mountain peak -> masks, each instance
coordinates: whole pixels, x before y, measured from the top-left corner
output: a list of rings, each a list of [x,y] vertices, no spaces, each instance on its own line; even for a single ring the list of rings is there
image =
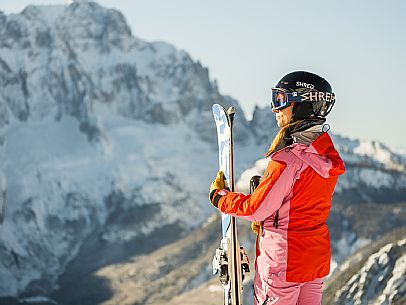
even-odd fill
[[[178,50],[171,44],[159,41],[147,42],[133,36],[124,16],[117,10],[106,8],[92,1],[76,1],[68,5],[58,5],[28,6],[20,14],[0,15],[0,79],[4,80],[3,93],[0,99],[4,101],[5,106],[0,108],[0,126],[14,120],[20,121],[37,120],[49,116],[59,119],[64,115],[76,117],[82,123],[88,124],[93,116],[117,115],[133,119],[169,124],[184,120],[194,110],[206,113],[208,118],[212,103],[223,103],[226,99],[218,91],[216,84],[209,79],[208,69],[196,62],[184,51]],[[209,121],[204,119],[197,128],[207,133]],[[189,120],[195,125],[194,120]]]
[[[65,8],[63,5],[28,5],[21,13],[21,15],[30,20],[37,18],[38,19],[39,18],[45,21],[49,26],[53,26],[58,18],[60,18],[62,14],[63,15]]]

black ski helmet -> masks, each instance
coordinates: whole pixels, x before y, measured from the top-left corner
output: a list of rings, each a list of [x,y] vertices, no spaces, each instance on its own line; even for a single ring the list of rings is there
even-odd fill
[[[326,117],[330,112],[335,102],[335,95],[332,91],[332,88],[328,81],[318,75],[304,71],[295,71],[286,75],[279,81],[274,89],[281,89],[289,93],[297,95],[295,99],[299,98],[299,102],[295,103],[293,110],[293,120],[303,119],[313,117]]]

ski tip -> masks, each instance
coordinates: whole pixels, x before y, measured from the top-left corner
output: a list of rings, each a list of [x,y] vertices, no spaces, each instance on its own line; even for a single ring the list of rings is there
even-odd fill
[[[225,108],[219,104],[215,103],[217,104],[213,104],[212,107],[212,109]]]

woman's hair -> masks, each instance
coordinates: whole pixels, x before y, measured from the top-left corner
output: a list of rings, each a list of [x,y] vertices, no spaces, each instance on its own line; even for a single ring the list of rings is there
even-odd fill
[[[285,136],[289,129],[304,121],[305,120],[297,120],[299,121],[294,121],[282,127],[277,134],[273,140],[271,145],[268,151],[265,155],[267,157],[269,157],[278,147],[280,143]]]

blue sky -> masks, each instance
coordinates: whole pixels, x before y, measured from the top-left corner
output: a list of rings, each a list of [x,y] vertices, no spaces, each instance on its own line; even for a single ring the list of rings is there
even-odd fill
[[[307,70],[325,77],[332,85],[337,97],[336,105],[328,119],[333,132],[352,138],[376,139],[393,148],[406,147],[406,96],[403,92],[406,88],[406,0],[330,1],[325,0],[291,1],[256,0],[252,1],[232,0],[207,0],[203,1],[189,0],[99,0],[100,4],[120,10],[125,16],[135,35],[148,41],[163,40],[187,51],[193,58],[209,68],[211,78],[217,80],[221,93],[231,95],[238,100],[249,118],[255,105],[265,106],[269,104],[270,89],[284,74],[296,70]],[[29,4],[63,4],[64,0],[14,0],[1,3],[0,9],[8,13],[17,13]]]

